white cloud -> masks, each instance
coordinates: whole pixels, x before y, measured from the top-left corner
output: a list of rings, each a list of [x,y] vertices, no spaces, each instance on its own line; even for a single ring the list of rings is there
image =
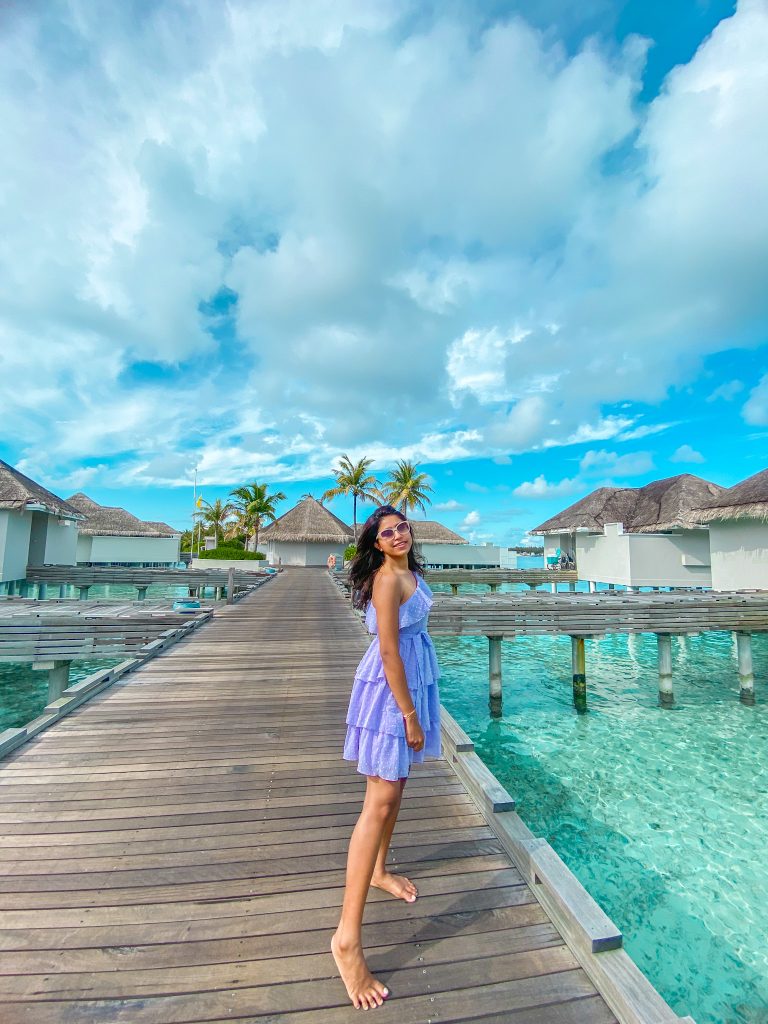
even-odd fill
[[[706,401],[711,402],[721,399],[728,401],[733,400],[744,388],[744,384],[739,380],[735,379],[720,385],[716,388],[707,396]]]
[[[573,55],[517,18],[470,33],[451,5],[413,23],[407,0],[282,0],[108,5],[69,0],[46,5],[14,5],[0,41],[0,179],[5,187],[0,239],[0,394],[5,442],[63,474],[96,465],[95,482],[185,483],[193,460],[208,481],[231,483],[258,473],[288,480],[324,474],[340,450],[373,456],[381,466],[398,458],[443,461],[575,444],[636,439],[667,428],[610,411],[619,403],[658,402],[697,373],[703,356],[720,348],[758,344],[768,308],[761,270],[768,257],[768,165],[759,129],[768,119],[764,74],[768,15],[764,2],[743,0],[647,108],[636,101],[644,52],[636,40],[617,53],[595,41]],[[625,170],[604,173],[604,156],[638,138]],[[743,407],[747,422],[767,422],[760,384]],[[211,300],[231,288],[229,313]]]
[[[756,386],[751,390],[748,398],[742,409],[742,415],[747,423],[760,426],[768,424],[768,374],[765,374]]]
[[[670,461],[674,462],[689,463],[703,463],[706,461],[703,455],[688,444],[684,444],[676,449],[674,453],[670,456]]]
[[[573,493],[582,486],[578,478],[564,479],[558,482],[548,482],[543,474],[531,481],[523,483],[516,487],[513,492],[516,496],[530,498],[552,498]]]
[[[462,510],[466,507],[453,498],[446,501],[435,503],[432,507],[437,511],[458,511]]]
[[[446,364],[449,381],[449,392],[457,405],[462,392],[470,392],[482,402],[502,401],[512,396],[507,381],[506,367],[509,348],[523,341],[531,331],[517,328],[510,332],[501,332],[496,326],[486,331],[471,329],[451,344],[448,350]]]
[[[589,450],[582,458],[580,462],[580,470],[584,473],[609,473],[620,477],[624,476],[641,475],[651,471],[654,467],[653,459],[650,452],[642,451],[622,455],[604,450]]]
[[[458,530],[469,530],[480,524],[481,520],[480,513],[476,510],[470,510],[459,525]]]

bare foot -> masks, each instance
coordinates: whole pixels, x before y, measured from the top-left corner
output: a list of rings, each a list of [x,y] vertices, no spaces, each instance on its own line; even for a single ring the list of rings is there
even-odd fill
[[[389,990],[370,973],[365,960],[361,946],[346,946],[336,931],[331,939],[331,951],[343,982],[354,1007],[366,1009],[380,1006],[389,995]]]
[[[402,899],[407,902],[412,903],[416,901],[418,895],[418,891],[415,885],[405,876],[398,875],[385,871],[384,873],[375,875],[372,879],[371,885],[390,893],[397,898]]]

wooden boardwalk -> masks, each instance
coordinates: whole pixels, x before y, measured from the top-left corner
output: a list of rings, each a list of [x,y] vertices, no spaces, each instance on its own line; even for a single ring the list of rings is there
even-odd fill
[[[218,610],[214,621],[29,743],[0,765],[0,1019],[5,1024],[182,1024],[244,1019],[297,1024],[333,1024],[356,1018],[327,951],[341,900],[346,845],[362,799],[363,781],[340,757],[344,711],[354,669],[367,643],[358,622],[324,572],[291,571],[239,604]],[[366,942],[372,965],[394,994],[375,1017],[403,1024],[456,1021],[532,1024],[611,1024],[615,1019],[447,764],[440,760],[417,770],[409,782],[393,848],[396,863],[418,881],[421,898],[410,906],[373,891],[366,915]]]

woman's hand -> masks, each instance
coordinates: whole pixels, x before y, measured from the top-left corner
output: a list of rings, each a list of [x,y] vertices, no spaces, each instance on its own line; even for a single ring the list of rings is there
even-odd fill
[[[405,719],[406,735],[407,745],[415,751],[420,751],[423,749],[425,740],[424,733],[418,720],[418,716],[414,714]]]

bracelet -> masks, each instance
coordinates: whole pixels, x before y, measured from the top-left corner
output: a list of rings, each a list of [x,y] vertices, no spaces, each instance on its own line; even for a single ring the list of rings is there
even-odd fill
[[[414,706],[414,708],[406,714],[403,715],[403,719],[406,720],[410,717],[416,714],[416,710]]]

